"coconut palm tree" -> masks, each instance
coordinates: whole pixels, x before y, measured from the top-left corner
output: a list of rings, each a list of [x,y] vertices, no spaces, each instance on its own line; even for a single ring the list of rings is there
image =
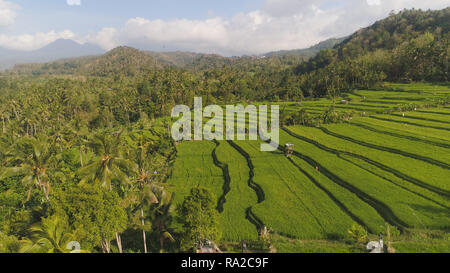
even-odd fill
[[[131,161],[122,157],[120,138],[121,132],[110,134],[104,132],[95,136],[87,145],[93,149],[97,157],[89,164],[79,170],[77,174],[82,178],[80,182],[82,184],[88,182],[92,182],[112,190],[112,181],[115,180],[121,184],[129,184],[130,182],[129,176],[135,173],[137,165]]]
[[[82,177],[80,184],[88,182],[93,182],[94,184],[98,184],[113,191],[112,181],[116,181],[121,185],[125,185],[130,184],[129,176],[133,175],[138,168],[137,165],[129,160],[122,157],[121,142],[120,135],[121,137],[121,131],[111,134],[104,132],[97,135],[88,144],[94,151],[97,156],[98,157],[89,164],[83,167],[77,173]],[[118,247],[120,253],[122,253],[122,248],[120,234],[116,232],[116,239]]]
[[[49,200],[50,186],[49,180],[47,172],[50,166],[50,161],[53,155],[49,148],[49,144],[45,139],[29,138],[24,138],[13,148],[15,152],[10,152],[8,160],[13,166],[4,168],[0,175],[0,179],[4,179],[12,177],[22,176],[21,182],[29,189],[27,197],[27,202],[30,199],[32,190],[35,188],[39,188],[42,190],[47,201]]]
[[[67,248],[70,242],[74,239],[73,233],[68,232],[68,226],[66,221],[62,218],[55,215],[48,218],[44,219],[39,223],[34,225],[30,228],[31,238],[27,238],[21,241],[21,245],[20,252],[25,253],[66,253],[71,251]]]
[[[6,120],[9,120],[10,118],[10,114],[7,103],[1,102],[0,107],[0,118],[2,123],[1,127],[2,127],[1,131],[4,135],[6,132]]]
[[[151,206],[149,213],[153,228],[158,232],[160,243],[160,251],[162,252],[164,248],[164,243],[167,239],[171,242],[175,241],[172,235],[167,228],[172,218],[173,207],[172,205],[173,199],[173,195],[164,190],[160,190],[162,191],[157,192],[157,195],[160,201],[160,202]]]
[[[164,185],[156,181],[155,179],[158,175],[158,171],[150,171],[158,167],[152,163],[152,155],[154,152],[156,141],[150,137],[143,131],[139,131],[130,135],[127,139],[129,144],[132,148],[130,152],[134,157],[138,168],[137,171],[137,176],[132,186],[132,189],[127,196],[127,200],[132,200],[135,202],[127,202],[133,207],[133,211],[138,212],[141,223],[144,248],[144,253],[147,253],[146,226],[144,210],[154,204],[158,204],[160,202],[157,196],[160,192],[164,191]]]
[[[152,204],[158,204],[159,202],[154,192],[155,190],[153,186],[146,184],[142,185],[140,182],[136,182],[127,190],[125,190],[126,193],[122,203],[120,204],[127,209],[134,220],[138,220],[140,223],[135,225],[142,229],[142,234],[144,250],[144,254],[148,252],[147,248],[147,244],[146,231],[150,229],[150,225],[146,224],[146,219],[147,215],[143,212],[148,209]]]

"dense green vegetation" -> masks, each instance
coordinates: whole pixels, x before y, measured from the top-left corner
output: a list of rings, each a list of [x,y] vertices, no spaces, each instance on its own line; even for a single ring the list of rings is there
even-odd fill
[[[258,218],[270,229],[274,230],[281,234],[291,237],[295,237],[304,239],[309,238],[319,239],[320,238],[342,238],[346,232],[346,228],[352,224],[352,219],[341,211],[337,205],[331,200],[319,189],[303,174],[298,171],[295,167],[289,164],[283,153],[279,153],[269,154],[260,152],[258,142],[242,141],[236,143],[248,154],[253,165],[255,174],[253,181],[261,187],[265,197],[264,201],[253,207],[253,211]]]
[[[393,246],[400,252],[450,252],[449,217],[450,86],[448,82],[449,46],[449,8],[439,11],[401,11],[343,40],[331,40],[304,51],[276,52],[261,56],[226,57],[182,52],[156,54],[125,47],[117,48],[102,56],[63,60],[51,63],[21,65],[0,75],[0,252],[70,252],[67,242],[78,241],[83,252],[162,252],[193,251],[206,240],[212,240],[228,251],[241,251],[235,246],[244,240],[249,243],[250,251],[309,252],[361,252],[366,241],[390,230]],[[202,96],[204,104],[280,104],[281,117],[280,148],[277,152],[260,152],[261,141],[192,141],[174,142],[170,135],[170,112],[177,103],[192,106],[195,96]],[[287,142],[295,145],[293,154],[287,158],[283,149]]]
[[[227,142],[221,141],[216,150],[217,159],[223,164],[225,173],[224,177],[225,181],[222,194],[222,200],[221,225],[223,228],[223,239],[230,241],[239,241],[244,239],[248,241],[256,241],[258,238],[258,230],[256,225],[250,221],[249,209],[258,202],[257,193],[249,186],[250,170],[244,157]],[[228,176],[229,181],[226,180]]]
[[[271,54],[267,57],[237,57],[227,58],[215,55],[194,54],[179,52],[162,54],[141,52],[132,48],[122,47],[115,49],[103,56],[60,61],[48,64],[19,65],[6,75],[66,75],[71,77],[112,76],[117,80],[132,76],[138,78],[134,85],[143,84],[140,94],[145,93],[151,97],[147,104],[169,104],[177,102],[191,103],[192,92],[206,97],[208,102],[224,101],[229,102],[248,100],[256,101],[301,100],[305,97],[335,97],[358,88],[379,88],[383,81],[403,82],[418,81],[448,82],[450,8],[437,11],[406,10],[379,21],[373,25],[357,32],[336,45],[334,40],[317,46],[321,51],[307,62],[302,61],[309,56],[305,52]],[[159,100],[162,93],[165,98]]]
[[[351,90],[355,88],[369,88],[375,86],[384,80],[391,81],[448,81],[449,61],[448,43],[449,45],[450,8],[437,11],[406,10],[397,14],[393,14],[386,19],[382,20],[367,28],[360,30],[332,49],[321,51],[318,55],[307,62],[299,65],[296,69],[297,74],[306,74],[304,87],[314,94],[328,95],[333,96],[344,90]]]
[[[174,191],[176,194],[175,200],[180,201],[188,194],[193,187],[205,187],[211,190],[217,199],[221,195],[224,182],[221,169],[215,165],[213,160],[212,153],[215,146],[212,142],[205,143],[199,142],[188,142],[177,146],[177,159],[172,169],[172,174],[167,183],[174,186]]]

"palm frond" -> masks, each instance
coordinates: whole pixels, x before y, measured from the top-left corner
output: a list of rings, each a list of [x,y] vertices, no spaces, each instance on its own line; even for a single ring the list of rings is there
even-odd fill
[[[29,166],[21,166],[19,167],[8,167],[3,170],[0,176],[0,179],[5,179],[17,176],[25,175],[31,172],[31,167]]]

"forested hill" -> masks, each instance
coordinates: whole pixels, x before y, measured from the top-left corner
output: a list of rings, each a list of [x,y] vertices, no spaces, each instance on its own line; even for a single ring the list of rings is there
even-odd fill
[[[10,72],[17,74],[50,75],[67,74],[91,76],[107,76],[121,74],[128,76],[134,76],[146,71],[168,67],[183,69],[194,72],[199,72],[233,67],[240,70],[251,71],[273,67],[286,67],[298,64],[316,55],[320,50],[331,48],[344,39],[332,39],[322,42],[309,48],[305,49],[292,50],[273,52],[256,56],[226,57],[216,54],[208,54],[178,51],[170,52],[161,52],[143,51],[125,46],[116,48],[101,56],[84,57],[78,58],[63,59],[48,63],[33,63],[16,65]]]
[[[362,29],[352,35],[341,44],[336,47],[340,58],[351,57],[355,57],[369,51],[373,51],[377,49],[382,49],[391,50],[396,48],[405,42],[409,42],[413,39],[417,38],[428,32],[436,36],[436,38],[440,38],[448,34],[450,27],[450,7],[442,10],[434,11],[405,10],[397,14],[392,14],[387,18],[377,22],[373,25],[367,28]]]
[[[323,50],[316,56],[296,67],[295,71],[299,75],[311,73],[308,78],[310,83],[308,88],[314,90],[322,89],[331,92],[337,89],[341,90],[356,87],[366,87],[383,80],[396,81],[448,81],[449,73],[449,49],[450,7],[442,10],[435,11],[405,10],[397,14],[392,14],[385,19],[379,21],[367,28],[359,30],[332,49]],[[327,74],[326,83],[322,82],[317,86],[317,80]]]
[[[15,64],[32,63],[44,63],[66,58],[73,58],[85,56],[97,56],[105,53],[105,51],[96,45],[87,43],[85,44],[80,44],[72,40],[63,39],[59,39],[39,49],[31,51],[25,51],[8,49],[0,47],[0,70],[13,68]]]
[[[164,66],[154,58],[146,53],[130,47],[118,47],[100,56],[65,59],[49,63],[41,64],[37,63],[17,65],[11,70],[13,73],[22,74],[31,74],[35,75],[48,74],[71,74],[78,75],[101,76],[108,76],[117,75],[132,76],[152,70],[161,68]]]
[[[318,54],[321,50],[327,49],[331,49],[337,45],[343,42],[346,38],[333,38],[326,40],[319,43],[306,49],[288,50],[284,50],[266,53],[262,55],[268,57],[275,56],[296,56],[294,55],[302,56],[306,60],[313,57]]]
[[[234,59],[225,57],[215,54],[207,54],[188,52],[179,51],[169,52],[159,52],[147,51],[146,53],[154,58],[162,64],[166,66],[175,67],[190,70],[194,70],[198,71],[212,69],[216,68],[220,68],[227,65],[231,65]]]
[[[334,39],[323,42],[309,49],[277,52],[259,56],[225,57],[219,55],[182,52],[159,53],[142,51],[128,47],[119,47],[101,56],[67,59],[45,64],[31,64],[19,65],[5,73],[11,75],[66,75],[100,77],[113,79],[128,78],[136,84],[157,76],[163,79],[170,79],[172,86],[163,86],[167,93],[178,97],[180,90],[170,90],[175,86],[190,86],[199,93],[208,94],[211,100],[222,101],[263,100],[296,100],[305,97],[336,97],[341,93],[360,88],[377,88],[385,81],[399,82],[422,81],[442,82],[449,81],[449,50],[450,8],[437,11],[405,10],[379,21],[367,28],[359,30],[344,40]],[[318,52],[314,57],[308,58]]]

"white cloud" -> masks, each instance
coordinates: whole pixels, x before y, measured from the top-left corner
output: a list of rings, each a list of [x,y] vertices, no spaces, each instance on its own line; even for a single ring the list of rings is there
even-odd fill
[[[16,12],[19,8],[19,6],[18,5],[8,1],[0,0],[0,27],[4,26],[8,26],[13,24],[15,20],[16,16]]]
[[[72,39],[76,40],[76,36],[72,31],[66,30],[61,32],[57,32],[53,30],[46,33],[39,32],[35,34],[31,35],[30,34],[18,35],[13,36],[0,34],[0,47],[3,47],[11,49],[24,50],[31,50],[38,49],[51,43],[59,39]]]
[[[66,0],[67,5],[72,6],[81,6],[82,2],[81,4],[81,0]]]
[[[152,49],[162,49],[167,45],[166,49],[179,49],[199,52],[218,53],[230,55],[261,53],[276,49],[286,49],[306,47],[321,40],[320,31],[338,18],[330,13],[326,18],[321,17],[321,12],[316,11],[314,15],[306,17],[299,14],[287,17],[274,17],[262,11],[254,11],[249,13],[238,14],[228,20],[220,17],[216,17],[203,20],[194,20],[180,19],[167,21],[159,20],[148,20],[140,17],[129,19],[122,29],[106,28],[98,33],[89,35],[85,40],[99,45],[106,49],[111,49],[120,45],[138,45]]]
[[[109,28],[107,27],[98,32],[89,34],[84,37],[82,37],[79,41],[83,43],[86,42],[90,42],[96,44],[105,49],[111,49],[122,44],[119,40],[119,36],[120,36],[118,32],[115,28]]]
[[[381,5],[381,0],[367,0],[367,4],[370,6],[377,6]]]
[[[377,20],[387,16],[391,10],[399,10],[405,8],[444,8],[450,4],[449,0],[436,0],[427,2],[420,0],[396,0],[392,1],[376,0],[348,0],[344,1],[318,0],[266,0],[263,6],[258,10],[252,12],[236,14],[233,18],[211,17],[204,20],[189,20],[185,19],[167,20],[150,20],[140,17],[129,19],[121,29],[107,28],[96,34],[90,35],[86,40],[100,45],[105,49],[111,49],[120,45],[137,45],[155,50],[179,49],[200,52],[219,53],[227,55],[254,54],[275,50],[301,48],[307,47],[330,37],[340,37],[348,35],[362,27],[366,27]]]
[[[106,27],[97,32],[92,32],[86,35],[75,34],[69,31],[41,33],[33,35],[10,36],[0,35],[0,46],[6,46],[10,48],[34,49],[60,38],[69,38],[81,42],[88,42],[96,44],[108,50],[120,45],[129,45],[154,50],[186,50],[198,52],[217,53],[228,55],[255,54],[276,50],[304,48],[331,37],[341,37],[352,33],[362,27],[366,27],[379,19],[386,17],[391,10],[399,10],[405,8],[437,9],[449,6],[450,0],[435,0],[431,1],[413,0],[266,0],[258,10],[246,13],[239,13],[230,18],[216,17],[211,11],[207,19],[201,20],[175,19],[171,20],[149,19],[138,17],[129,19],[121,28]]]

